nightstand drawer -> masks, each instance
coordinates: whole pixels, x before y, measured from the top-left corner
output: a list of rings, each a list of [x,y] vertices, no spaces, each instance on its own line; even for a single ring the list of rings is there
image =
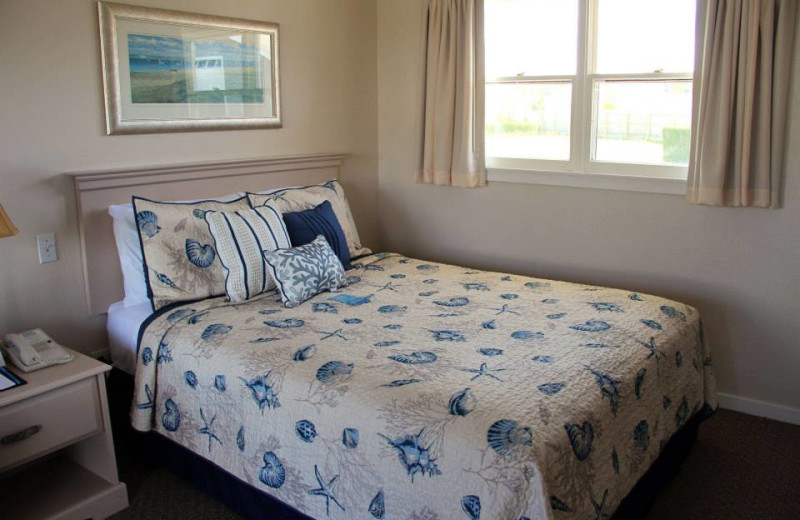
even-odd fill
[[[27,460],[62,447],[101,430],[103,426],[95,378],[91,377],[0,409],[0,472]]]

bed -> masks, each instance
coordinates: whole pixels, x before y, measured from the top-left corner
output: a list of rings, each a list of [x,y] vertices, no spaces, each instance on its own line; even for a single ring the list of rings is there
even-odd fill
[[[293,309],[284,306],[274,290],[235,304],[221,296],[168,305],[154,313],[115,310],[109,326],[116,343],[115,365],[129,371],[136,364],[131,423],[136,430],[152,433],[226,478],[228,482],[288,506],[280,510],[320,518],[417,518],[580,519],[609,518],[677,435],[716,406],[709,350],[703,339],[702,322],[695,308],[651,295],[444,265],[387,252],[358,257],[347,272],[347,285],[334,292],[323,292]],[[141,319],[134,350],[131,332]]]

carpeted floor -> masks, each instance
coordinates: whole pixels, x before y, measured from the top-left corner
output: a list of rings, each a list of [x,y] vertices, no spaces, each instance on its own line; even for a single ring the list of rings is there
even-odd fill
[[[662,491],[645,520],[785,520],[800,519],[800,427],[724,410],[720,410],[700,427],[697,443],[677,478]],[[142,454],[135,449],[126,449],[124,435],[120,435],[116,446],[121,480],[127,483],[131,507],[111,518],[115,520],[139,519],[198,520],[232,520],[241,518],[224,506],[193,488],[166,470],[150,468],[142,462]]]

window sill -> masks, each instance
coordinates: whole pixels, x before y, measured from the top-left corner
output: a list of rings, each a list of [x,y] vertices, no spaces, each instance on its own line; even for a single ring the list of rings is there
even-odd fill
[[[640,192],[676,195],[685,195],[686,189],[686,181],[682,179],[659,178],[628,175],[543,171],[500,168],[487,168],[488,182],[497,182],[544,185],[610,190]]]

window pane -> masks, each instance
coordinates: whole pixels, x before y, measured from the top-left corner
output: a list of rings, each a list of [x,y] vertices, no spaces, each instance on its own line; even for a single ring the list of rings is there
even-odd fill
[[[602,74],[627,73],[646,73],[661,70],[665,72],[690,72],[694,71],[695,9],[696,0],[598,0],[596,72]]]
[[[595,95],[597,110],[595,125],[595,160],[626,163],[684,165],[688,164],[691,117],[692,81],[598,81],[595,85]]]
[[[486,0],[485,5],[486,78],[552,75],[574,75],[576,71],[577,54],[578,0]]]
[[[572,83],[497,83],[486,85],[486,148],[487,156],[498,157],[570,160],[570,127]]]

